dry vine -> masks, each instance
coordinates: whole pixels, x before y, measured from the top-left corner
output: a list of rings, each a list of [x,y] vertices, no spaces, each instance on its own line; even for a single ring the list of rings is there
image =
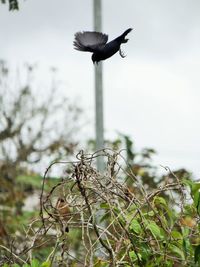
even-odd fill
[[[27,254],[29,261],[32,257],[32,251],[36,248],[51,244],[52,249],[48,256],[47,261],[51,261],[51,266],[83,266],[87,267],[98,266],[127,266],[144,266],[141,257],[141,247],[144,246],[151,258],[151,262],[156,262],[158,256],[162,256],[165,260],[171,259],[180,266],[184,265],[183,259],[174,254],[169,252],[170,245],[175,239],[171,234],[174,228],[179,226],[179,219],[183,211],[183,207],[185,202],[185,193],[183,185],[175,174],[173,181],[163,183],[160,187],[153,191],[149,192],[142,185],[138,176],[135,176],[129,167],[124,168],[119,163],[123,158],[120,152],[116,152],[108,149],[104,149],[93,154],[86,154],[82,151],[80,151],[75,162],[54,162],[47,169],[44,175],[40,199],[40,216],[30,224],[29,228],[26,233],[30,246],[20,254]],[[44,190],[49,171],[54,164],[65,164],[68,170],[67,174],[48,192]],[[163,193],[168,194],[176,207],[179,211],[180,216],[169,224],[165,221],[169,219],[168,209],[172,209],[170,202],[166,205],[160,197]],[[97,171],[95,164],[96,157],[104,157],[105,167],[105,171],[103,174]],[[133,188],[130,188],[127,184],[126,179],[132,179]],[[162,214],[158,210],[158,205],[163,212]],[[165,235],[168,237],[163,239],[161,235]]]

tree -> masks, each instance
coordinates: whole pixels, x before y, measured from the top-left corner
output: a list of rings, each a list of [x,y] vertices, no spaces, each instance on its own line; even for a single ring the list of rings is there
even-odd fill
[[[8,198],[4,197],[4,202],[8,203],[8,199],[15,202],[16,197],[15,194],[17,189],[14,185],[16,184],[16,178],[19,174],[31,169],[48,156],[48,161],[59,159],[63,156],[72,154],[77,146],[77,142],[74,137],[78,126],[77,119],[79,118],[80,108],[71,104],[69,100],[61,94],[58,94],[56,81],[53,81],[50,89],[42,96],[40,87],[37,93],[34,93],[34,82],[33,75],[35,68],[26,64],[26,82],[22,86],[19,75],[16,75],[16,82],[10,77],[13,75],[5,61],[0,61],[0,174],[1,192],[9,192]],[[17,198],[19,200],[19,195]]]
[[[18,0],[1,0],[2,5],[3,4],[7,4],[8,2],[9,6],[9,10],[12,11],[20,9],[19,8]]]

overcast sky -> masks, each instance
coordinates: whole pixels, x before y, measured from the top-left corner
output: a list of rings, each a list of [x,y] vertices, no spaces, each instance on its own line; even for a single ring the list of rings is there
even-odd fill
[[[104,74],[104,96],[105,134],[108,138],[116,136],[117,131],[131,136],[134,140],[137,148],[150,147],[157,149],[156,164],[166,165],[172,168],[185,167],[194,173],[196,178],[200,178],[200,86],[200,0],[175,0],[103,0],[103,32],[108,33],[111,40],[128,28],[133,26],[134,30],[129,34],[129,42],[123,45],[123,50],[127,56],[124,60],[117,54],[105,62],[103,66]],[[72,98],[77,97],[90,118],[92,123],[88,127],[88,136],[94,133],[93,127],[94,93],[93,65],[89,53],[84,53],[74,50],[72,45],[75,31],[93,30],[92,0],[50,0],[29,0],[20,2],[20,12],[9,12],[6,5],[0,5],[0,57],[17,66],[25,62],[40,63],[40,78],[45,80],[45,71],[50,66],[56,66],[59,70],[59,76],[62,81],[66,82],[68,95]]]

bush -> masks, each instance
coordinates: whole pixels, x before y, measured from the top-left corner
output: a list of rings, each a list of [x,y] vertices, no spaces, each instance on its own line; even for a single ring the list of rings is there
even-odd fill
[[[120,153],[109,150],[103,150],[97,154],[84,154],[82,150],[77,156],[77,162],[62,162],[66,167],[66,176],[59,180],[56,185],[45,191],[43,190],[48,172],[56,163],[51,164],[44,175],[43,184],[41,193],[40,216],[34,219],[26,230],[26,245],[19,251],[4,251],[4,262],[18,262],[19,258],[29,262],[31,258],[36,258],[40,261],[50,262],[51,266],[136,266],[200,266],[200,235],[199,230],[200,200],[200,184],[185,176],[179,177],[169,170],[164,179],[158,179],[157,189],[145,188],[139,175],[134,174],[132,166],[127,166],[121,163],[123,158]],[[97,156],[103,156],[105,160],[105,173],[99,173],[95,167],[95,161]]]

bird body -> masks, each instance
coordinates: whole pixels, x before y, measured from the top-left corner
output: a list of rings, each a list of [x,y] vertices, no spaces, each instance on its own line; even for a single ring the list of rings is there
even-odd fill
[[[58,216],[63,219],[63,218],[67,218],[71,216],[69,215],[71,214],[70,209],[68,204],[64,198],[58,198],[56,205],[56,209],[57,213]]]
[[[62,226],[62,230],[65,232],[69,232],[69,230],[68,223],[71,218],[72,215],[70,210],[69,205],[65,199],[61,197],[60,196],[57,200],[57,201],[55,209],[56,213],[55,216],[58,221],[59,221]]]
[[[108,39],[108,35],[98,32],[88,32],[90,31],[83,32],[78,32],[75,34],[74,47],[76,50],[88,52],[92,52],[92,59],[93,63],[97,63],[97,65],[99,61],[104,60],[112,56],[119,51],[121,57],[125,57],[120,48],[120,47],[122,43],[125,43],[129,40],[125,38],[128,33],[132,30],[132,28],[128,28],[124,33],[113,40],[107,43]]]

